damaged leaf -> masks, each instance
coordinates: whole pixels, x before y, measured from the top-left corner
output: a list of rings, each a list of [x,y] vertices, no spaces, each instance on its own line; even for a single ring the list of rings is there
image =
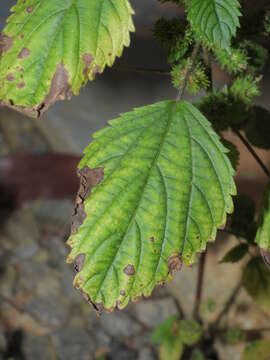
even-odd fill
[[[124,46],[128,46],[130,42],[130,31],[134,30],[132,19],[133,10],[127,0],[49,0],[45,1],[35,0],[18,0],[17,4],[11,8],[12,13],[8,20],[0,39],[0,102],[35,117],[39,116],[58,100],[69,99],[72,93],[77,95],[82,85],[85,85],[88,79],[93,80],[96,73],[102,73],[106,65],[112,66],[117,56],[121,56]]]
[[[103,304],[105,309],[122,308],[126,306],[130,299],[134,300],[143,295],[148,297],[156,284],[161,284],[172,278],[172,273],[181,269],[182,264],[193,264],[197,253],[205,250],[207,241],[215,239],[217,228],[224,225],[226,221],[226,214],[233,212],[232,196],[236,191],[233,179],[234,172],[230,162],[226,155],[227,151],[205,117],[188,102],[165,101],[124,114],[118,119],[109,122],[110,126],[96,133],[93,142],[86,148],[84,157],[79,165],[80,169],[104,169],[104,178],[91,188],[91,194],[84,199],[84,207],[86,218],[76,231],[71,234],[68,243],[72,249],[67,261],[74,262],[79,254],[85,254],[83,267],[74,279],[74,285],[89,297],[92,303]]]

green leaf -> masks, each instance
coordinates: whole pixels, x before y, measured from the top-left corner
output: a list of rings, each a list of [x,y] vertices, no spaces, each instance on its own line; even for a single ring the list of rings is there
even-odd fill
[[[152,333],[151,340],[154,344],[161,344],[165,343],[172,344],[176,335],[178,338],[179,326],[179,316],[175,315],[170,317],[165,321],[157,326],[155,328]]]
[[[116,57],[121,55],[124,46],[128,46],[130,42],[129,32],[134,30],[132,19],[133,10],[127,0],[45,0],[18,0],[17,4],[11,9],[12,13],[1,36],[0,49],[2,53],[0,60],[0,99],[5,105],[14,106],[19,110],[37,117],[56,101],[69,98],[72,92],[77,95],[82,85],[85,85],[88,79],[93,80],[96,73],[102,73],[106,65],[112,66]]]
[[[186,345],[190,346],[196,344],[200,339],[202,335],[203,330],[201,326],[197,321],[193,320],[184,320],[180,321],[179,331],[179,335],[182,342]]]
[[[247,345],[244,351],[242,360],[269,360],[270,356],[270,341],[268,340],[257,340]]]
[[[173,345],[174,346],[171,346],[167,344],[166,343],[161,346],[159,350],[159,360],[169,360],[167,359],[174,360],[180,360],[183,353],[184,348],[182,343],[177,339]]]
[[[255,211],[256,205],[254,200],[243,194],[238,194],[234,199],[234,213],[230,217],[228,222],[229,224],[229,228],[236,234],[247,239],[249,242],[254,243],[254,241],[257,229],[257,226],[255,222]]]
[[[223,258],[221,261],[221,263],[235,263],[243,259],[244,257],[248,252],[248,248],[249,248],[247,244],[239,244],[231,249]]]
[[[161,324],[160,324],[153,330],[151,339],[154,344],[160,344],[159,352],[159,356],[160,360],[164,360],[171,359],[179,360],[183,352],[183,344],[180,337],[179,332],[179,316],[175,315],[170,317],[165,321]]]
[[[194,349],[192,353],[191,360],[206,360],[206,359],[202,352],[198,349]]]
[[[270,149],[270,113],[268,110],[258,106],[254,106],[251,110],[249,116],[247,124],[245,128],[245,134],[250,143],[255,146],[259,148],[266,149]]]
[[[241,15],[239,10],[240,6],[238,0],[190,0],[188,10],[188,19],[195,33],[211,46],[216,46],[220,48],[229,48],[232,37],[235,36],[237,27],[239,27],[239,16]]]
[[[250,260],[250,261],[244,270],[243,275],[243,284],[245,288],[249,294],[260,307],[266,312],[270,314],[270,273],[268,269],[261,258],[257,257]]]
[[[225,140],[222,136],[221,139],[221,141],[225,147],[229,150],[228,154],[227,154],[229,159],[230,159],[232,166],[234,169],[236,171],[239,164],[240,156],[240,155],[239,151],[236,145],[226,139]]]
[[[258,245],[259,247],[268,251],[270,251],[270,184],[269,184],[266,189],[263,196],[262,209],[259,219],[259,224],[255,241]]]
[[[217,228],[225,225],[226,215],[234,210],[231,195],[236,192],[233,176],[234,172],[226,155],[227,150],[223,146],[209,123],[197,109],[187,102],[166,101],[137,109],[133,112],[124,114],[118,119],[110,122],[110,126],[94,134],[94,140],[85,151],[85,155],[79,166],[81,176],[83,180],[77,200],[71,236],[68,242],[72,249],[67,262],[74,262],[79,271],[74,280],[74,285],[82,290],[90,300],[101,308],[111,309],[115,307],[122,308],[127,305],[128,301],[142,295],[149,296],[156,284],[161,284],[170,279],[173,270],[179,270],[183,262],[187,264],[193,263],[197,253],[205,250],[207,241],[215,239]],[[89,191],[89,184],[94,186],[90,197],[85,196]]]

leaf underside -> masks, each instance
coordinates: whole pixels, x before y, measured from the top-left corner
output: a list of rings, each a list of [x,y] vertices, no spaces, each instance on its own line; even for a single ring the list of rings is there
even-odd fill
[[[255,241],[258,245],[261,248],[270,252],[270,184],[269,184],[266,189],[264,193],[264,196],[262,206],[262,210],[259,219],[259,224]]]
[[[142,295],[149,296],[156,284],[161,284],[171,278],[172,271],[181,268],[182,263],[193,264],[196,253],[205,250],[207,241],[215,238],[218,227],[226,223],[226,213],[231,213],[233,209],[232,195],[236,192],[233,176],[234,172],[226,155],[227,151],[212,128],[210,124],[198,110],[189,103],[182,101],[176,105],[174,101],[164,101],[123,115],[118,119],[109,122],[110,126],[96,133],[93,142],[86,148],[84,157],[79,166],[82,172],[86,169],[104,169],[104,179],[95,183],[90,196],[84,201],[85,213],[83,224],[69,237],[68,243],[72,249],[67,261],[76,263],[80,260],[79,272],[74,279],[74,285],[85,293],[93,303],[98,304],[108,310],[125,307],[129,301]]]
[[[188,13],[188,18],[195,33],[210,45],[214,45],[220,48],[229,48],[231,39],[236,33],[236,29],[240,26],[239,22],[240,10],[239,12],[240,5],[238,0],[191,0],[189,4]]]
[[[96,73],[102,73],[106,65],[112,66],[116,57],[121,55],[124,47],[130,44],[130,31],[134,30],[132,19],[133,10],[127,0],[37,0],[18,0],[17,4],[11,9],[12,13],[1,36],[0,43],[0,50],[2,54],[0,60],[0,101],[6,105],[12,106],[33,116],[38,116],[57,100],[62,100],[70,97],[72,93],[77,95],[82,85],[85,85],[88,79],[93,80]]]

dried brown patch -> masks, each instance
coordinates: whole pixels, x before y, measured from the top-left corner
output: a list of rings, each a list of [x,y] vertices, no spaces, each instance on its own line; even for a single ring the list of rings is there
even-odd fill
[[[28,6],[26,10],[28,13],[32,13],[34,9],[34,6],[32,5],[30,6]]]
[[[85,260],[86,255],[82,253],[82,254],[77,255],[74,261],[74,268],[77,273],[81,271],[83,267]]]
[[[25,83],[24,82],[20,82],[22,83],[17,84],[17,86],[20,90],[21,89],[25,87]]]
[[[154,236],[151,236],[150,239],[151,242],[154,242],[155,240]]]
[[[89,169],[86,165],[82,170],[78,170],[78,174],[80,182],[79,190],[76,197],[74,209],[72,217],[71,234],[76,234],[79,228],[82,224],[86,217],[85,209],[84,206],[84,202],[91,192],[92,187],[96,186],[103,180],[104,176],[104,168]]]
[[[86,77],[88,74],[88,70],[89,72],[90,67],[94,60],[93,56],[90,54],[85,54],[82,56],[82,60],[84,65],[83,72],[83,73]]]
[[[171,274],[175,271],[180,271],[182,267],[182,258],[180,254],[175,254],[168,258],[167,262],[169,270],[169,274],[170,272]]]
[[[101,73],[101,69],[100,66],[96,65],[93,69],[92,71],[92,75],[95,76],[96,74]]]
[[[30,50],[27,48],[22,48],[22,49],[18,55],[18,58],[21,59],[25,58],[30,55]]]
[[[104,311],[104,307],[103,303],[96,304],[93,302],[91,300],[90,296],[81,290],[82,293],[84,298],[87,302],[89,304],[93,307],[96,312],[98,316],[102,315],[103,311]]]
[[[0,54],[4,54],[6,52],[12,47],[13,43],[13,38],[3,34],[1,34],[0,37]]]
[[[15,80],[15,79],[14,75],[10,73],[11,74],[7,74],[6,79],[7,81],[11,82]]]
[[[124,273],[129,276],[131,276],[135,275],[135,269],[133,265],[129,264],[124,268]]]
[[[124,290],[121,290],[120,293],[121,296],[125,296],[126,294]]]
[[[269,251],[268,251],[264,249],[260,249],[261,255],[267,267],[270,269],[270,255]]]

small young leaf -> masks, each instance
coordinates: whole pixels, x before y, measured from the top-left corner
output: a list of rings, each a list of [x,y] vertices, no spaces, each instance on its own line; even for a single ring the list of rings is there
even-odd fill
[[[102,73],[106,65],[112,66],[116,57],[121,55],[124,46],[128,46],[130,41],[129,32],[134,30],[132,20],[133,11],[128,0],[48,0],[44,1],[36,0],[18,0],[17,4],[12,9],[12,14],[7,21],[7,25],[3,31],[0,41],[0,100],[3,104],[11,106],[32,116],[37,117],[56,101],[71,97],[72,92],[77,95],[82,85],[86,84],[88,79],[93,80],[96,73]]]
[[[179,320],[180,322],[179,316],[175,315],[170,317],[165,321],[157,326],[155,328],[152,333],[151,340],[154,344],[160,344],[167,343],[168,345],[173,343],[175,337],[178,337],[179,329]]]
[[[270,184],[269,184],[266,189],[263,196],[262,208],[259,219],[259,224],[255,241],[261,249],[263,249],[267,251],[270,251]]]
[[[268,340],[258,340],[248,344],[245,349],[243,355],[242,360],[269,360],[270,358],[270,341]]]
[[[179,331],[179,335],[182,342],[186,345],[190,346],[196,344],[200,339],[202,335],[202,331],[203,331],[201,326],[197,321],[193,320],[183,320],[181,321],[180,322]]]
[[[244,130],[247,138],[251,144],[259,148],[266,149],[270,149],[270,112],[266,109],[258,106],[254,106],[250,111],[248,121],[246,126]]]
[[[244,270],[243,275],[243,284],[245,288],[249,294],[260,307],[266,312],[270,314],[270,273],[268,269],[261,258],[257,257],[250,260],[250,261]]]
[[[184,347],[182,343],[181,343],[178,338],[174,343],[173,345],[169,345],[165,343],[166,344],[161,345],[161,346],[159,350],[159,360],[180,360],[183,353]]]
[[[211,46],[216,46],[220,48],[230,48],[231,37],[235,36],[237,27],[239,27],[240,5],[238,0],[190,0],[188,8],[188,19],[195,33]]]
[[[94,134],[94,140],[85,151],[85,155],[79,166],[82,183],[78,195],[73,222],[72,234],[68,242],[72,249],[67,262],[75,262],[79,271],[75,278],[74,283],[96,307],[109,309],[125,307],[130,299],[134,299],[142,295],[149,296],[156,284],[160,284],[170,279],[173,271],[181,268],[182,262],[189,264],[194,262],[196,254],[204,250],[208,241],[216,237],[217,228],[225,224],[227,214],[233,211],[232,195],[236,193],[233,177],[234,171],[226,155],[227,151],[221,143],[209,123],[197,109],[187,102],[164,101],[123,115],[118,119],[110,122],[110,126]],[[92,186],[92,194],[88,197]]]
[[[246,244],[239,244],[233,248],[225,255],[221,261],[221,263],[235,263],[243,259],[244,257],[248,252],[248,245]]]
[[[206,359],[202,352],[198,349],[194,349],[192,353],[191,360],[206,360]]]

